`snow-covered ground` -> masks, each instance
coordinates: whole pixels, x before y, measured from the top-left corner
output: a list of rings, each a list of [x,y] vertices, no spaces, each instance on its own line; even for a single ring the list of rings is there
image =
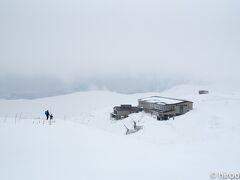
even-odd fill
[[[188,85],[173,88],[161,93],[149,93],[126,95],[103,91],[97,91],[81,92],[62,96],[33,100],[0,100],[0,179],[7,180],[51,180],[82,179],[87,180],[98,179],[179,179],[184,180],[191,179],[210,179],[209,174],[213,172],[240,172],[240,122],[238,116],[238,112],[240,108],[240,93],[231,91],[224,91],[217,88],[192,86]],[[189,100],[194,102],[194,109],[186,114],[167,121],[158,121],[149,115],[144,113],[132,114],[129,118],[119,121],[110,120],[110,113],[114,105],[129,104],[137,105],[137,99],[147,97],[151,95],[158,95]],[[139,125],[143,125],[145,129],[127,136],[123,134],[126,132],[125,125],[132,129],[134,119]],[[55,116],[55,122],[51,125],[44,119],[44,112],[48,108]],[[209,95],[198,95],[199,88],[206,88],[211,91]]]

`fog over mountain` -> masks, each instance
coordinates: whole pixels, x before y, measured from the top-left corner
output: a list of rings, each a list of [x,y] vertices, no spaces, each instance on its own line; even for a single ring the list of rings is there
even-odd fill
[[[184,83],[190,82],[184,79],[179,80],[175,79],[162,79],[158,77],[157,78],[149,77],[150,78],[144,77],[98,77],[83,79],[77,79],[79,80],[69,82],[47,76],[43,76],[33,77],[26,76],[24,77],[5,77],[4,79],[0,79],[0,85],[1,87],[0,92],[1,98],[10,99],[15,99],[24,98],[31,99],[58,95],[70,93],[78,91],[99,90],[104,90],[130,94],[131,93],[142,92],[146,92],[150,91],[153,92],[162,91],[168,88]]]
[[[130,0],[113,1],[105,0],[71,0],[67,1],[45,0],[40,1],[28,0],[1,0],[0,6],[0,98],[34,98],[57,95],[81,90],[104,89],[126,93],[153,91],[160,91],[175,85],[185,83],[213,83],[225,86],[238,87],[240,83],[239,77],[240,57],[240,0],[198,0],[194,1],[190,0]]]

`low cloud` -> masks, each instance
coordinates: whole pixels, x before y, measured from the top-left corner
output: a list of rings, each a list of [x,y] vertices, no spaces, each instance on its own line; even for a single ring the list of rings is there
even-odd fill
[[[45,0],[37,2],[26,0],[21,1],[12,0],[0,2],[0,22],[1,26],[0,33],[0,61],[1,91],[2,97],[18,97],[18,94],[34,94],[51,95],[75,90],[96,89],[106,89],[117,90],[121,92],[132,92],[161,89],[159,84],[165,83],[164,87],[181,82],[192,81],[203,82],[240,84],[238,79],[239,75],[240,39],[239,7],[240,1],[234,0],[229,1],[217,0],[210,1],[204,0],[193,2],[189,0],[180,1],[174,0],[160,0],[121,1],[73,0],[67,1]],[[49,84],[53,85],[47,90],[43,89]],[[64,86],[68,85],[69,89]]]

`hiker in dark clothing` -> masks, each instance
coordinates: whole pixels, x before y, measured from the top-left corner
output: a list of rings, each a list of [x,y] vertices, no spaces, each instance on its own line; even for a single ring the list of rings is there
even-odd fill
[[[135,126],[133,126],[136,131],[137,126],[135,121],[133,121],[134,125]]]
[[[53,114],[50,115],[50,120],[54,119],[53,118]]]
[[[46,119],[47,120],[48,120],[50,115],[49,110],[47,110],[45,111]]]
[[[139,131],[139,130],[143,129],[143,126],[141,126],[137,125],[136,121],[133,121],[134,124],[133,127],[135,131]]]

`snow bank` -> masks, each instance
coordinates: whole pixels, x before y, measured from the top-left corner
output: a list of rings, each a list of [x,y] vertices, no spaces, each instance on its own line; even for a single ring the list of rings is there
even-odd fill
[[[84,179],[88,180],[101,179],[167,179],[198,180],[209,179],[209,172],[237,172],[240,165],[240,159],[239,155],[240,149],[240,122],[238,118],[238,110],[240,106],[240,94],[235,92],[225,93],[208,88],[211,94],[199,96],[198,91],[199,87],[179,86],[162,93],[150,93],[127,95],[101,91],[82,92],[56,97],[34,100],[0,100],[0,179],[7,180],[39,180]],[[120,121],[111,121],[109,115],[114,105],[130,103],[136,106],[138,98],[152,96],[157,95],[190,100],[194,102],[194,109],[186,114],[167,121],[158,121],[148,114],[143,113],[133,114],[127,119]],[[125,131],[124,124],[131,129],[134,121],[144,126],[143,130],[128,136],[124,135]],[[50,108],[57,118],[54,118],[56,122],[49,126],[44,120],[44,112],[46,108]]]

